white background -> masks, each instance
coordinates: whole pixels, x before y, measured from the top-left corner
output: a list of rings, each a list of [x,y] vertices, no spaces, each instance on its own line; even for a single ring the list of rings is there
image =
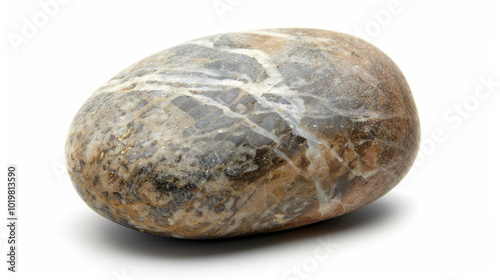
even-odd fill
[[[1,1],[1,78],[2,162],[0,216],[3,222],[6,216],[6,168],[9,163],[17,164],[19,180],[18,274],[7,272],[6,255],[7,227],[0,226],[1,279],[175,279],[439,279],[443,280],[500,279],[500,203],[499,163],[500,47],[500,1],[389,1],[281,1],[259,0],[148,1],[70,1],[45,8],[43,4],[50,1],[11,1]],[[238,239],[211,241],[186,241],[162,238],[134,231],[117,225],[101,217],[86,206],[74,190],[65,171],[64,152],[65,137],[71,120],[86,98],[103,83],[129,65],[149,55],[182,42],[211,34],[273,27],[307,27],[334,30],[366,37],[391,57],[403,71],[411,87],[420,113],[422,128],[422,145],[419,158],[412,171],[393,191],[367,207],[333,220],[282,233]],[[488,88],[482,80],[490,80],[494,84]],[[331,245],[328,252],[322,247],[325,242]]]

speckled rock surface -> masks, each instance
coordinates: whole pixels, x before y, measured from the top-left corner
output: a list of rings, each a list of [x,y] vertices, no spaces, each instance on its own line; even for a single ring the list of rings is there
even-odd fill
[[[77,192],[93,210],[114,222],[146,232],[180,238],[216,238],[251,234],[292,228],[324,220],[355,210],[382,196],[396,185],[407,172],[415,159],[420,137],[418,114],[408,84],[397,66],[383,53],[368,43],[351,36],[330,31],[309,29],[270,29],[246,32],[222,34],[198,39],[173,47],[142,60],[121,72],[100,88],[86,101],[73,120],[66,143],[66,156],[69,173]]]

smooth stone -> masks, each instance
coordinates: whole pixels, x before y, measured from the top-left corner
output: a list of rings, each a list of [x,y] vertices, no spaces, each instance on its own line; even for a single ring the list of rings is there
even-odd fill
[[[229,237],[281,230],[302,226],[344,214],[364,206],[388,192],[405,176],[415,159],[419,145],[420,131],[417,110],[406,80],[396,65],[382,52],[371,44],[349,35],[330,31],[310,29],[270,29],[246,32],[221,34],[191,41],[165,50],[144,59],[121,72],[97,90],[83,105],[72,122],[66,145],[67,166],[74,186],[81,197],[93,210],[116,223],[142,231],[169,237],[197,239]]]

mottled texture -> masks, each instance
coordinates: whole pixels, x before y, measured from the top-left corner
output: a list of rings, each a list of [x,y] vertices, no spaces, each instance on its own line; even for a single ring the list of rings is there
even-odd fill
[[[114,222],[146,232],[181,238],[219,238],[287,229],[331,218],[359,208],[382,196],[396,185],[408,171],[416,156],[420,136],[418,115],[408,84],[397,66],[382,52],[368,43],[352,36],[324,30],[304,29],[271,29],[247,32],[222,34],[191,41],[160,52],[141,61],[121,72],[100,88],[86,101],[72,122],[66,145],[66,155],[69,174],[78,193],[92,209]]]

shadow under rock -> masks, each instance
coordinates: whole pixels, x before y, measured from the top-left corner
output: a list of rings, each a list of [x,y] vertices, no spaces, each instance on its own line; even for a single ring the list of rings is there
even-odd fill
[[[140,232],[111,222],[94,214],[91,219],[84,223],[89,223],[88,231],[95,231],[85,237],[99,238],[98,242],[112,248],[127,253],[168,258],[200,258],[223,254],[238,253],[247,250],[252,250],[264,247],[269,247],[321,237],[327,235],[334,239],[338,236],[356,232],[369,230],[374,228],[381,223],[387,222],[399,212],[401,204],[389,199],[380,199],[356,211],[325,221],[289,230],[235,238],[208,240],[188,240],[168,238]]]

